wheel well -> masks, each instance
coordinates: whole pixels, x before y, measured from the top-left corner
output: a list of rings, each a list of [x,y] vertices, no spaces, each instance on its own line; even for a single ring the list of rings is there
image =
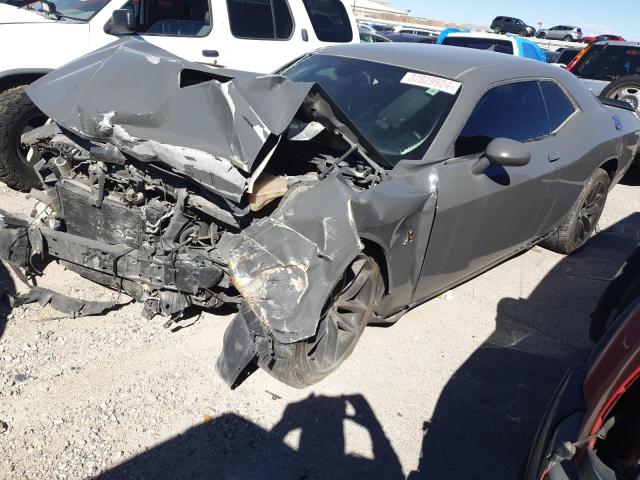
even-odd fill
[[[372,258],[377,264],[380,270],[381,275],[384,283],[385,291],[386,295],[389,291],[389,274],[387,260],[384,251],[380,245],[370,240],[366,239],[361,239],[364,246],[364,253]]]
[[[44,76],[47,72],[31,72],[29,73],[19,73],[0,78],[0,93],[11,88],[22,85],[27,85]]]
[[[600,168],[606,171],[610,178],[613,179],[616,173],[617,173],[618,165],[618,160],[614,158],[609,160],[603,164]]]

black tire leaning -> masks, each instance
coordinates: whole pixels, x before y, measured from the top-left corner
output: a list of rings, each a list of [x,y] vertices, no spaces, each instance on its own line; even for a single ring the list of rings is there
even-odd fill
[[[43,115],[26,94],[26,86],[23,85],[6,90],[0,94],[0,180],[13,189],[27,192],[32,188],[40,186],[39,178],[31,166],[23,160],[17,150],[25,123],[30,119]]]
[[[270,364],[263,367],[268,373],[283,383],[296,388],[305,388],[318,382],[335,370],[350,356],[372,315],[375,302],[379,295],[382,282],[378,266],[371,258],[365,255],[360,255],[347,270],[326,305],[315,336],[309,339],[290,344],[283,344],[274,339],[273,347],[274,357]],[[333,330],[333,324],[330,320],[329,311],[337,305],[345,288],[349,290],[353,287],[357,294],[358,302],[363,309],[357,308],[363,314],[354,324],[352,329],[343,330],[336,328],[334,333],[344,335],[348,341],[341,343],[342,347],[333,358],[329,356],[324,358],[319,362],[314,359],[315,355],[327,351],[319,346],[324,341],[326,342]]]
[[[559,226],[540,242],[540,246],[562,254],[570,254],[579,249],[585,244],[594,232],[605,205],[611,180],[607,172],[602,169],[598,168],[588,179],[576,201]],[[588,216],[589,224],[585,229],[585,222],[586,208],[591,212]],[[592,205],[590,204],[597,200],[597,202]]]

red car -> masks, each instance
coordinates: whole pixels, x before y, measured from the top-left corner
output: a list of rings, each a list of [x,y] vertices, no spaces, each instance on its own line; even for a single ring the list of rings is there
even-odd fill
[[[627,41],[622,37],[617,35],[607,34],[602,34],[604,35],[595,36],[591,36],[583,37],[583,42],[586,43],[590,43],[602,41]]]
[[[591,337],[600,341],[594,351],[585,362],[570,369],[561,381],[538,432],[527,462],[524,480],[636,480],[640,478],[640,248],[637,248],[600,300],[592,318]]]

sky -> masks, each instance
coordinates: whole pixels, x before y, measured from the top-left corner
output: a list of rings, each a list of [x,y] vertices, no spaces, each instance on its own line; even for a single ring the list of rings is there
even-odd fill
[[[411,9],[411,15],[462,24],[472,24],[480,26],[489,26],[493,18],[500,15],[517,17],[537,29],[539,21],[543,23],[543,28],[561,24],[575,25],[582,28],[585,35],[607,33],[619,34],[629,40],[640,40],[640,0],[526,0],[516,1],[506,0],[386,0],[399,10]]]

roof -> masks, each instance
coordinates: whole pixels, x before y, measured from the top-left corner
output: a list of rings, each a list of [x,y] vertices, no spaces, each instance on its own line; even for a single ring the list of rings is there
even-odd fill
[[[506,40],[510,41],[515,42],[515,38],[511,36],[508,36],[500,34],[484,32],[453,32],[446,35],[449,37],[461,37],[478,38],[482,38],[500,40]]]
[[[416,44],[408,43],[384,43],[380,44],[343,44],[325,48],[320,53],[390,64],[413,70],[421,71],[456,80],[463,80],[470,72],[490,66],[503,68],[492,68],[498,73],[506,78],[518,76],[520,69],[523,75],[546,75],[555,77],[557,68],[541,62],[534,62],[530,60],[510,55],[497,54],[485,51],[441,45]]]
[[[603,40],[605,41],[600,41],[595,44],[596,45],[605,45],[605,44],[618,46],[631,47],[640,47],[640,42],[625,41],[621,41]]]

